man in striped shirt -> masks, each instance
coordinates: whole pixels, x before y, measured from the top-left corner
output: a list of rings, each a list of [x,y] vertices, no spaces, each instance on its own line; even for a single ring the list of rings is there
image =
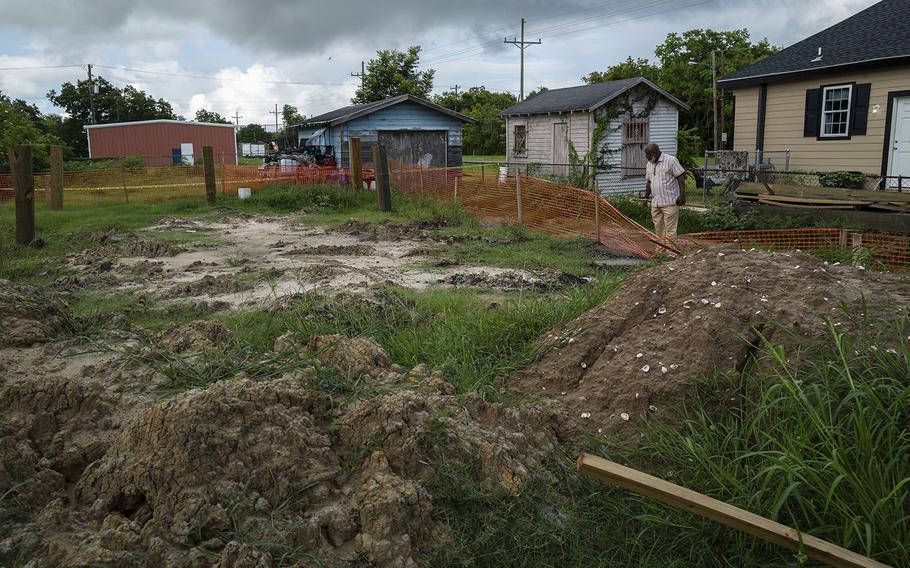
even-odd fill
[[[646,178],[645,199],[651,201],[651,212],[656,234],[661,237],[672,237],[677,234],[678,216],[679,206],[685,204],[684,168],[676,157],[661,152],[658,145],[653,143],[645,146],[644,151],[648,162],[646,166]]]

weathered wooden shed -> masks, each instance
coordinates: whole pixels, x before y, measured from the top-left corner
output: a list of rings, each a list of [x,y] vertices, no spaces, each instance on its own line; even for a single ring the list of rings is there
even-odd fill
[[[296,126],[298,134],[298,145],[332,146],[336,161],[342,167],[349,167],[348,142],[351,137],[360,137],[363,161],[367,163],[372,163],[372,145],[377,142],[386,145],[389,160],[412,164],[422,164],[426,167],[462,166],[462,124],[477,122],[472,118],[412,95],[402,95],[376,102],[346,106],[312,118]]]
[[[570,145],[581,159],[588,155],[599,121],[605,124],[598,142],[606,167],[596,178],[601,193],[624,193],[644,190],[644,170],[646,162],[642,148],[649,142],[657,143],[664,152],[675,155],[677,150],[678,108],[689,109],[688,105],[644,77],[634,78],[545,91],[509,107],[500,113],[507,120],[507,159],[510,164],[525,166],[532,172],[536,170],[555,177],[567,176],[571,168]]]

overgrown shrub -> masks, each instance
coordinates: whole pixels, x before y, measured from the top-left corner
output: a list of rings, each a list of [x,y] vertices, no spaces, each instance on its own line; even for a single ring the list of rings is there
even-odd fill
[[[822,186],[829,187],[857,189],[863,189],[865,182],[865,174],[857,171],[839,171],[829,173],[819,176],[819,181]]]

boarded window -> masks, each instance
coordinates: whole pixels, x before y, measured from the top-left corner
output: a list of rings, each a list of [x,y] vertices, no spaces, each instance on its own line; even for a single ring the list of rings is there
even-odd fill
[[[645,173],[646,159],[644,153],[644,148],[647,143],[649,134],[648,119],[626,119],[622,125],[622,143],[621,166],[623,178],[638,177],[643,177]]]
[[[513,132],[513,156],[526,156],[527,152],[527,134],[526,125],[515,125]]]

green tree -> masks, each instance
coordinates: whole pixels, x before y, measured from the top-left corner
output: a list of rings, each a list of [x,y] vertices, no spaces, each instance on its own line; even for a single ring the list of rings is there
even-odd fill
[[[762,59],[779,50],[765,39],[753,44],[747,29],[716,31],[708,29],[694,29],[679,34],[670,32],[664,42],[656,47],[655,52],[661,65],[660,84],[672,93],[689,104],[691,109],[680,113],[680,128],[694,128],[706,147],[713,147],[712,82],[711,63],[712,51],[716,52],[716,73],[718,79],[733,71]],[[725,102],[723,111],[726,124],[732,124],[732,102]]]
[[[297,107],[288,104],[284,104],[282,111],[282,119],[286,127],[288,127],[299,124],[305,121],[305,117],[299,113]]]
[[[196,111],[194,120],[197,122],[202,122],[220,124],[232,124],[232,122],[216,112],[204,109],[200,109]]]
[[[608,67],[606,71],[593,71],[581,79],[587,84],[639,77],[644,77],[656,83],[660,83],[660,75],[661,69],[645,58],[634,59],[629,56],[626,61]]]
[[[435,97],[434,102],[472,117],[478,120],[478,124],[465,124],[462,130],[463,150],[466,155],[497,155],[506,153],[506,145],[505,118],[498,115],[502,110],[516,103],[517,99],[513,94],[506,92],[492,92],[481,86],[472,88],[457,94],[452,91],[447,91]]]
[[[262,125],[253,123],[238,128],[237,137],[238,142],[247,143],[267,142],[271,139],[270,135]]]
[[[11,99],[0,91],[0,171],[9,172],[8,151],[11,146],[23,144],[33,146],[33,163],[36,170],[46,170],[49,166],[49,144],[64,144],[58,137],[42,128],[43,122],[43,117],[35,105],[30,105],[19,99]]]
[[[434,69],[419,71],[419,54],[421,50],[421,46],[412,46],[405,52],[397,50],[381,50],[377,52],[377,58],[370,60],[366,67],[366,72],[363,78],[362,86],[358,88],[352,100],[354,104],[373,102],[404,94],[409,94],[427,99],[433,87]]]
[[[531,91],[526,95],[525,99],[528,99],[538,94],[545,92],[549,90],[546,86],[539,86],[539,87]]]
[[[99,124],[113,122],[161,119],[179,119],[174,113],[171,104],[162,98],[156,99],[147,93],[130,85],[121,90],[114,86],[100,75],[93,80],[98,92],[94,95],[95,107],[95,122]],[[58,134],[77,156],[87,156],[87,142],[83,127],[91,123],[90,86],[88,80],[79,80],[75,84],[68,82],[62,84],[59,90],[50,90],[47,94],[48,99],[56,106],[65,110],[67,116],[58,123]]]

